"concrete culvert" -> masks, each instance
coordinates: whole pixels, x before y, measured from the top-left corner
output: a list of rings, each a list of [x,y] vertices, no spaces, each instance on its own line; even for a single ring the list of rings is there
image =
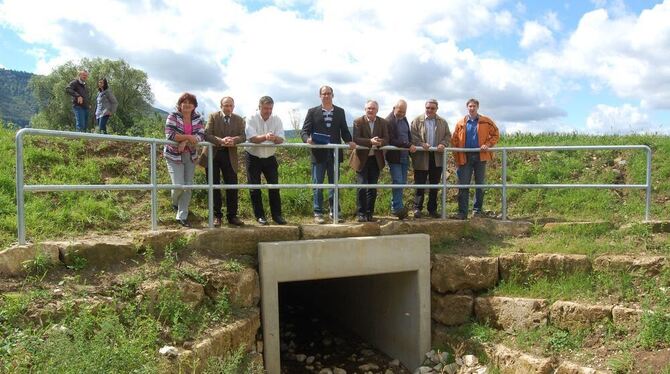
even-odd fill
[[[288,359],[301,363],[303,368],[318,361],[315,351],[297,352],[296,348],[300,339],[297,335],[300,331],[318,328],[319,333],[333,338],[325,340],[326,344],[351,344],[350,349],[358,349],[357,358],[367,355],[393,360],[411,369],[420,365],[424,355],[430,348],[430,279],[429,236],[421,234],[410,235],[265,243],[259,244],[262,316],[265,368],[271,374],[289,372]],[[337,367],[333,357],[324,359],[322,354],[318,363],[325,368]],[[360,365],[377,364],[361,360]],[[280,309],[285,325],[280,324]],[[293,339],[293,352],[288,351]],[[324,339],[313,344],[324,344]]]

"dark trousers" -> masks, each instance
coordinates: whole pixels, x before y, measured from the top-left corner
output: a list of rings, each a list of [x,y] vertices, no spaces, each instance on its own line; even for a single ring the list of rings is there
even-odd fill
[[[435,162],[435,152],[429,152],[429,163],[428,170],[414,170],[414,183],[418,185],[421,184],[426,184],[427,179],[430,184],[436,184],[440,183],[442,172],[442,168],[437,166]],[[437,199],[438,189],[429,189],[428,196],[427,211],[434,214],[437,210]],[[415,210],[421,211],[423,208],[425,189],[421,188],[417,188],[415,194]]]
[[[215,157],[213,160],[213,182],[215,185],[221,183],[221,175],[223,175],[224,184],[238,185],[238,179],[237,174],[232,167],[229,156],[229,148],[221,148],[215,152]],[[238,189],[227,189],[226,194],[227,218],[229,218],[237,216],[238,208]],[[223,218],[222,209],[221,189],[214,189],[213,193],[214,201],[214,213],[217,218]],[[234,147],[232,151],[237,151]]]
[[[261,184],[261,173],[264,176],[268,184],[278,184],[278,164],[275,156],[264,158],[257,157],[245,151],[247,163],[247,179],[249,184]],[[261,189],[250,189],[250,196],[253,208],[254,214],[256,218],[265,217],[265,214],[262,201]],[[281,202],[279,189],[269,189],[268,191],[271,213],[273,218],[281,216]]]
[[[480,161],[480,157],[479,153],[466,153],[466,164],[458,167],[457,172],[459,183],[465,185],[470,184],[473,173],[475,175],[475,184],[484,184],[485,182],[486,161]],[[463,189],[459,189],[458,196],[459,214],[467,215],[469,202],[469,189],[465,188]],[[475,191],[475,195],[473,211],[479,213],[483,213],[483,208],[484,190],[478,187]]]
[[[372,216],[374,212],[375,203],[377,195],[377,188],[359,188],[357,191],[357,214],[361,215]],[[380,172],[375,156],[369,156],[361,171],[356,172],[356,180],[358,184],[376,184],[379,178]]]

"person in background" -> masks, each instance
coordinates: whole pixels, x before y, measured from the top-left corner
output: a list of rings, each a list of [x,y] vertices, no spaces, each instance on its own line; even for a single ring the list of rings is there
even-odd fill
[[[485,184],[486,162],[492,159],[492,154],[486,150],[496,145],[499,139],[499,131],[493,120],[478,113],[479,101],[471,97],[467,102],[468,115],[458,121],[451,139],[452,147],[480,149],[480,152],[456,152],[454,155],[457,167],[458,183],[462,185],[470,185],[473,173],[477,184]],[[463,220],[468,216],[469,188],[460,188],[458,194],[458,213],[456,218]],[[473,215],[478,216],[483,215],[483,208],[484,190],[478,187],[475,192]]]
[[[392,180],[392,184],[407,184],[407,176],[409,165],[409,153],[416,153],[416,146],[411,143],[412,139],[409,122],[406,117],[407,103],[402,99],[397,102],[392,111],[386,118],[389,124],[389,141],[390,145],[402,148],[407,148],[407,150],[390,150],[386,152],[386,160],[388,163]],[[391,208],[392,214],[402,220],[407,217],[407,210],[404,206],[403,199],[403,188],[393,188],[392,193]]]
[[[284,131],[281,119],[277,116],[272,114],[274,102],[270,96],[262,96],[259,101],[258,111],[247,120],[245,132],[247,139],[254,144],[281,144],[284,140]],[[247,147],[245,152],[247,164],[247,176],[249,184],[261,184],[261,174],[264,174],[267,184],[279,184],[278,163],[275,155],[276,147]],[[282,217],[280,193],[279,189],[268,189],[270,207],[272,218],[276,224],[283,225],[288,222]],[[250,189],[250,196],[256,221],[262,225],[268,225],[262,202],[261,190],[257,189]]]
[[[87,70],[80,70],[77,78],[71,81],[65,89],[66,93],[72,97],[72,106],[75,117],[75,123],[76,131],[81,132],[86,132],[88,118],[89,102],[88,90],[86,84],[89,74]]]
[[[371,148],[368,149],[352,151],[349,164],[356,172],[356,179],[358,184],[377,184],[379,179],[380,171],[384,169],[385,164],[383,151],[377,148],[388,145],[389,141],[388,128],[388,122],[377,116],[378,108],[378,103],[373,100],[368,100],[364,109],[366,114],[354,120],[353,129],[353,140],[357,145]],[[377,188],[359,188],[357,191],[357,222],[373,222],[373,217],[377,192]]]
[[[412,144],[427,150],[432,147],[437,147],[437,152],[426,151],[413,153],[412,157],[414,173],[414,185],[426,184],[426,180],[431,184],[439,184],[442,176],[443,153],[445,148],[449,146],[451,135],[447,121],[437,114],[438,102],[434,99],[430,99],[425,102],[425,113],[415,118],[411,124]],[[435,218],[442,217],[437,212],[437,201],[438,189],[430,188],[428,194],[427,210],[430,217]],[[414,218],[421,218],[424,199],[425,189],[418,187],[415,194],[414,209]]]
[[[221,110],[210,114],[205,131],[207,141],[213,144],[213,155],[207,155],[213,158],[213,170],[207,170],[213,173],[213,184],[220,185],[222,173],[225,184],[238,185],[238,163],[237,144],[246,141],[245,128],[245,119],[234,113],[234,98],[225,95],[220,102]],[[226,189],[227,220],[229,224],[236,226],[243,226],[244,222],[237,217],[239,189]],[[217,188],[213,192],[214,202],[214,226],[220,226],[222,219],[222,205],[221,190]]]
[[[196,97],[190,93],[184,93],[178,99],[175,111],[168,115],[165,126],[165,134],[167,139],[178,143],[178,145],[166,144],[164,148],[164,155],[173,185],[189,185],[193,183],[196,156],[196,143],[204,141],[205,137],[203,119],[201,115],[195,111],[198,105]],[[171,193],[172,205],[176,213],[176,219],[179,224],[185,227],[191,227],[188,219],[189,205],[192,193],[190,189],[173,189]]]
[[[353,141],[346,122],[345,110],[333,104],[334,92],[331,86],[322,86],[319,90],[321,105],[308,109],[301,132],[302,141],[309,144],[316,144],[312,138],[315,133],[327,135],[331,144],[339,144],[343,141],[348,143],[350,149],[355,149],[356,145]],[[312,174],[312,184],[322,184],[327,173],[329,184],[334,183],[334,169],[340,165],[334,165],[334,153],[332,149],[311,148]],[[323,209],[323,196],[322,189],[316,187],[313,191],[313,204],[314,222],[318,224],[324,224]],[[333,220],[334,189],[329,189],[330,216]],[[341,148],[338,152],[339,162],[343,162],[343,153]],[[343,223],[343,219],[339,217],[338,221]]]
[[[102,78],[98,80],[98,92],[96,100],[96,104],[97,104],[95,113],[100,133],[107,134],[107,124],[111,115],[117,110],[118,102],[110,89],[106,78]]]

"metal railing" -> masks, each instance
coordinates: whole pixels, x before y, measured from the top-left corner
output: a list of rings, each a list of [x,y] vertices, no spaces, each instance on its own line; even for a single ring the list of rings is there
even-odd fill
[[[207,173],[207,184],[179,185],[157,183],[156,168],[157,145],[177,143],[162,139],[72,132],[26,128],[18,131],[16,135],[16,185],[17,207],[17,227],[19,244],[26,244],[24,191],[37,192],[74,191],[107,191],[111,190],[142,191],[151,191],[151,228],[156,231],[158,224],[158,190],[175,189],[208,190],[208,226],[213,228],[213,193],[215,189],[274,189],[303,188],[334,189],[333,220],[338,223],[339,215],[339,190],[343,188],[411,188],[442,189],[442,197],[441,217],[446,218],[446,194],[448,188],[467,188],[502,189],[502,219],[507,220],[507,189],[514,188],[534,189],[541,188],[551,189],[566,188],[637,189],[646,189],[645,210],[645,220],[649,220],[651,196],[651,172],[652,150],[645,145],[577,146],[507,147],[490,147],[489,152],[502,152],[502,170],[501,183],[476,185],[448,184],[446,179],[447,157],[449,152],[480,152],[480,149],[446,148],[440,153],[442,158],[442,183],[436,184],[339,184],[339,167],[334,167],[333,184],[241,184],[231,185],[225,184],[213,185],[213,173]],[[52,137],[74,138],[150,144],[150,184],[60,185],[24,185],[23,138],[31,134]],[[646,184],[507,184],[507,171],[508,151],[569,151],[592,150],[627,150],[646,150]],[[238,147],[322,148],[333,149],[334,165],[339,165],[339,149],[348,149],[348,145],[340,144],[314,145],[298,143],[266,144],[240,143]],[[199,145],[208,147],[208,154],[212,155],[213,144],[202,141]],[[437,148],[433,147],[427,150],[417,146],[417,152],[438,152]],[[391,146],[384,146],[381,150],[407,150]],[[208,169],[213,170],[213,157],[208,157]],[[358,145],[357,149],[370,149]]]

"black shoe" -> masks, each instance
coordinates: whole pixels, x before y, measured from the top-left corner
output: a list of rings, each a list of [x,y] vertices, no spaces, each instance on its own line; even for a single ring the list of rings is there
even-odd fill
[[[394,215],[401,220],[405,219],[408,215],[408,213],[407,209],[403,207],[397,211],[392,213]]]
[[[357,222],[361,223],[369,221],[367,219],[367,216],[363,214],[358,214],[357,217]]]
[[[458,214],[454,217],[454,219],[459,220],[465,220],[467,219],[467,215],[465,214],[460,213]]]
[[[343,223],[345,221],[341,216],[341,214],[338,218],[337,223]],[[329,215],[330,217],[333,222],[334,223],[335,223],[334,216],[332,212]]]
[[[280,215],[278,216],[273,216],[273,221],[278,225],[286,225],[287,223],[287,221]]]
[[[474,211],[473,213],[473,217],[484,218],[486,216],[483,212],[479,211]]]
[[[260,225],[268,225],[268,222],[266,218],[264,217],[259,217],[258,216],[257,221]]]
[[[215,227],[220,227],[221,225],[221,218],[219,217],[215,217],[213,221],[214,228]]]
[[[366,217],[367,221],[370,222],[376,222],[376,220],[373,216],[372,214],[367,214]]]
[[[429,216],[432,218],[436,219],[440,219],[441,217],[441,215],[439,213],[435,212],[429,212]]]
[[[244,222],[240,220],[237,216],[233,216],[228,218],[228,223],[237,226],[243,226],[244,224]]]
[[[172,208],[175,213],[178,211],[178,206],[176,205],[172,205]]]
[[[422,218],[422,215],[420,210],[415,210],[413,213],[413,217],[416,219],[418,219]]]
[[[177,221],[181,226],[186,227],[191,227],[191,224],[186,220],[181,219],[177,219]]]

